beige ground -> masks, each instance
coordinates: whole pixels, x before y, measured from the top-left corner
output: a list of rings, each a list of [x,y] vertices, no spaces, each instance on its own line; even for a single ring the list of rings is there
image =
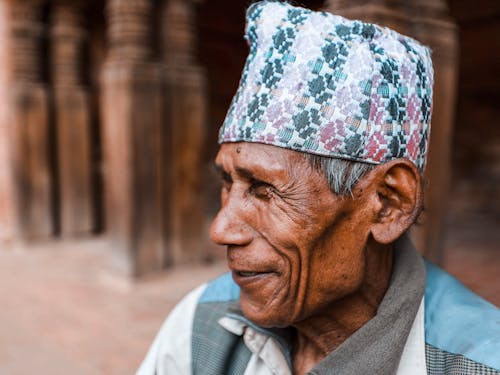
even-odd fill
[[[0,312],[0,374],[132,374],[139,364],[162,321],[174,304],[189,290],[203,281],[223,272],[226,268],[222,264],[171,271],[162,276],[132,284],[110,274],[108,260],[102,256],[106,243],[102,240],[87,240],[77,244],[65,243],[49,243],[29,251],[6,249],[0,252],[0,294],[2,302]],[[470,286],[495,304],[500,305],[500,238],[497,230],[480,225],[455,224],[447,242],[446,261],[447,268]]]
[[[162,276],[132,284],[109,274],[107,260],[100,255],[105,246],[105,242],[92,240],[77,245],[67,244],[61,245],[47,244],[34,249],[29,254],[25,251],[0,252],[0,294],[2,301],[0,312],[0,374],[131,374],[138,366],[161,323],[168,312],[185,293],[200,283],[225,271],[223,264],[172,271]]]

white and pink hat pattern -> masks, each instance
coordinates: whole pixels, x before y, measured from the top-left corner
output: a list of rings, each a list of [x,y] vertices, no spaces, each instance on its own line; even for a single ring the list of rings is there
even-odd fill
[[[377,164],[401,157],[411,160],[423,171],[425,163],[430,127],[432,100],[433,70],[429,50],[416,41],[387,28],[359,21],[353,21],[325,12],[317,12],[276,1],[264,1],[251,5],[247,12],[246,37],[251,47],[238,89],[219,134],[219,143],[242,141],[264,143],[308,153]]]

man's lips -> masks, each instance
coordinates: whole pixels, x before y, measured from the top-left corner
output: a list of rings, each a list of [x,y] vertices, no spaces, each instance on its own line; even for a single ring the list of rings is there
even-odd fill
[[[239,286],[243,288],[243,287],[247,288],[251,286],[256,286],[260,285],[264,281],[269,280],[269,277],[276,276],[279,274],[273,271],[264,271],[244,270],[232,269],[232,275],[233,279]]]
[[[238,276],[243,277],[250,277],[255,276],[259,274],[259,272],[243,271],[235,271]]]
[[[252,277],[265,274],[270,274],[275,272],[271,271],[251,271],[233,270],[233,273],[240,277]]]

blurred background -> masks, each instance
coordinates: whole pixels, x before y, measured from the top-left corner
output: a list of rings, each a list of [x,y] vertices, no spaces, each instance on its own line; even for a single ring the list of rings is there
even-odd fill
[[[225,271],[224,252],[208,242],[208,226],[218,207],[218,182],[212,164],[217,148],[217,132],[236,89],[248,49],[243,38],[245,9],[251,1],[213,0],[0,0],[0,296],[0,373],[11,374],[119,374],[134,373],[165,316],[186,291]],[[426,211],[411,233],[419,251],[491,302],[500,306],[500,3],[495,0],[302,0],[294,3],[384,25],[414,37],[432,47],[435,70],[434,107],[429,161],[426,173]]]

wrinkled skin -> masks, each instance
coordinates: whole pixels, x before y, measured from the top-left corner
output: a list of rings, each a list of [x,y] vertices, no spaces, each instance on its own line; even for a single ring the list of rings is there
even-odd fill
[[[323,174],[312,168],[301,153],[263,144],[241,142],[223,144],[215,160],[222,177],[221,209],[212,223],[210,234],[213,242],[227,246],[227,260],[235,281],[241,288],[240,304],[245,317],[264,327],[296,327],[297,333],[294,355],[295,373],[304,373],[357,329],[373,317],[387,287],[392,267],[392,242],[408,228],[402,222],[413,222],[415,214],[412,210],[418,193],[413,192],[409,177],[415,171],[403,163],[403,167],[411,171],[386,167],[359,182],[352,197],[340,197],[331,192]],[[405,200],[397,196],[398,186],[389,186],[395,182],[406,182],[410,197]],[[410,204],[403,211],[398,205],[404,201]]]
[[[241,307],[246,316],[255,322],[265,327],[288,326],[312,314],[329,303],[353,292],[360,284],[363,273],[363,247],[368,234],[359,213],[355,211],[351,199],[340,198],[331,193],[323,175],[311,168],[303,156],[293,151],[260,144],[223,144],[215,163],[223,170],[222,207],[213,224],[211,233],[214,241],[228,246],[227,253],[228,264],[237,283],[242,286]],[[260,273],[253,277],[240,277],[237,273],[243,271]]]

